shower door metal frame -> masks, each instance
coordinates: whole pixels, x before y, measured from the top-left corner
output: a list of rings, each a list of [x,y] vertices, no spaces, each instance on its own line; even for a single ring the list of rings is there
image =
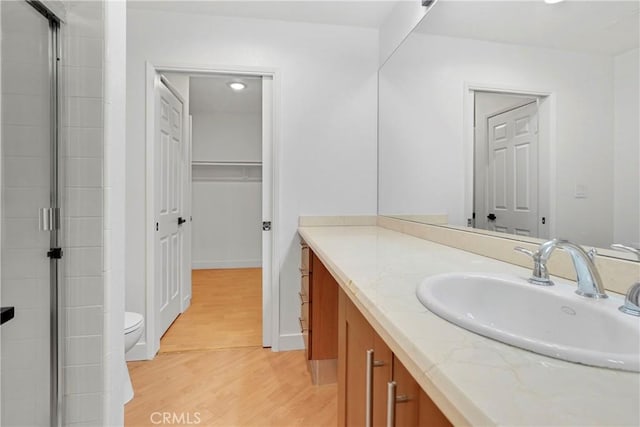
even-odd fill
[[[50,110],[50,161],[50,207],[53,213],[50,234],[50,245],[51,251],[46,254],[50,259],[50,423],[51,427],[58,427],[63,425],[63,368],[62,364],[64,347],[60,341],[64,336],[64,323],[60,317],[63,312],[63,286],[59,286],[62,282],[61,249],[58,256],[51,256],[55,248],[61,248],[62,244],[61,233],[61,213],[60,185],[63,181],[60,166],[61,117],[60,110],[60,64],[61,56],[60,27],[63,19],[43,1],[35,0],[25,0],[48,20],[49,26],[49,52]]]

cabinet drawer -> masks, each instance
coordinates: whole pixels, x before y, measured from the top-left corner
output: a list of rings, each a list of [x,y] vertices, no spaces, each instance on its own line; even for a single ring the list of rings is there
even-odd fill
[[[309,299],[310,301],[310,292],[309,279],[309,275],[303,275],[301,278],[301,294],[305,295],[308,301]]]
[[[300,318],[299,316],[299,322],[301,331],[303,334],[308,333],[309,330],[308,321],[307,319],[303,319],[302,315]]]
[[[307,329],[311,329],[311,326],[309,320],[310,319],[309,314],[310,304],[307,302],[302,302],[301,305],[301,314],[300,318],[302,323],[303,321],[307,328]]]
[[[304,331],[306,332],[302,332],[303,341],[304,343],[305,355],[305,359],[309,360],[310,359],[309,342],[309,335],[308,331]]]
[[[309,251],[309,246],[303,243],[300,249],[300,269],[305,271],[309,271],[309,267],[311,266],[311,262],[310,261],[311,257]]]

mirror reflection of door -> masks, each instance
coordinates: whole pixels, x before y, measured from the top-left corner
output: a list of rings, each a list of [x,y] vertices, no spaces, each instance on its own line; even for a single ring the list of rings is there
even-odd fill
[[[475,162],[474,207],[476,227],[494,231],[526,236],[539,237],[538,229],[541,219],[538,208],[538,107],[536,98],[507,94],[476,92],[475,97]]]

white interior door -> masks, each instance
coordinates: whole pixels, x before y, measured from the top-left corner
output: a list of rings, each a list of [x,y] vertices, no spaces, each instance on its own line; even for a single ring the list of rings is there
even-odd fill
[[[490,117],[487,124],[489,148],[488,161],[488,205],[489,209],[488,226],[490,230],[525,236],[538,236],[538,156],[537,105],[536,102]]]
[[[272,165],[273,119],[273,78],[264,76],[262,80],[262,218],[263,222],[262,241],[262,290],[263,296],[262,300],[263,316],[263,347],[271,347],[272,313],[271,277],[272,271],[272,224],[273,214],[272,191],[273,182]]]
[[[181,207],[183,206],[184,172],[183,168],[185,152],[183,141],[183,103],[164,83],[159,81],[156,92],[156,116],[154,158],[154,190],[156,226],[154,260],[154,283],[159,321],[157,338],[162,336],[181,311],[180,290],[183,275],[182,267],[184,256],[184,233],[182,229]]]

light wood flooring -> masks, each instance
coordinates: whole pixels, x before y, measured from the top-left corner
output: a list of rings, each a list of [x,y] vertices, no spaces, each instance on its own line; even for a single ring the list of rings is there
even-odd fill
[[[136,396],[125,408],[125,426],[153,426],[152,417],[155,412],[167,412],[173,414],[190,414],[192,422],[198,416],[200,426],[300,426],[335,427],[337,423],[337,385],[313,386],[311,382],[303,351],[296,351],[275,353],[268,349],[256,347],[195,352],[159,354],[153,361],[128,363]]]
[[[176,320],[161,340],[161,350],[154,360],[128,363],[135,394],[134,399],[125,406],[125,426],[158,426],[162,416],[177,417],[162,425],[237,426],[304,426],[333,427],[337,425],[337,385],[312,386],[303,351],[273,353],[270,349],[262,349],[261,273],[261,269],[236,269],[232,270],[194,270],[192,303],[190,308]]]
[[[262,346],[262,293],[261,278],[262,270],[258,268],[246,268],[242,269],[192,270],[192,299],[190,307],[178,317],[161,339],[160,353],[195,350],[258,346]]]

